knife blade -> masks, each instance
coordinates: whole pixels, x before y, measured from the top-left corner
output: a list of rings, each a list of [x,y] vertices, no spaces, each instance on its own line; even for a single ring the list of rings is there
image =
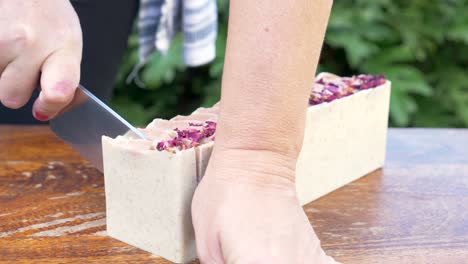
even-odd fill
[[[94,166],[100,171],[103,172],[102,144],[101,139],[103,135],[114,138],[120,135],[124,135],[135,138],[147,139],[143,133],[142,133],[84,87],[80,84],[75,93],[74,98],[68,106],[49,122],[51,129],[57,136],[70,145]]]

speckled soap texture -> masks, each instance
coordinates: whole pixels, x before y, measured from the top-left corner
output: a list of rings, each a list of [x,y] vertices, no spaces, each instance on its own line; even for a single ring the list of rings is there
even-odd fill
[[[191,201],[197,182],[195,151],[191,149],[174,154],[167,152],[161,152],[148,150],[136,152],[132,150],[118,146],[111,139],[104,137],[103,142],[107,223],[107,233],[112,237],[177,263],[184,263],[196,258],[196,250],[190,212]]]
[[[104,137],[103,142],[104,165],[108,234],[117,239],[177,263],[185,263],[196,258],[195,242],[190,213],[191,200],[197,184],[203,175],[210,157],[214,142],[208,141],[200,145],[189,140],[189,147],[183,150],[172,147],[160,147],[174,141],[155,141],[152,149],[140,150],[126,147],[121,141]],[[304,141],[297,165],[296,185],[298,196],[302,204],[308,203],[381,167],[384,163],[390,92],[390,82],[377,79],[379,86],[371,89],[353,89],[347,86],[325,86],[315,85],[311,96],[312,104],[307,111]],[[203,122],[207,117],[215,122],[217,118],[217,110],[201,108],[189,116],[177,116],[171,120],[178,120],[177,126],[184,120],[188,122],[194,118]],[[340,78],[330,74],[321,74],[316,78],[322,83],[321,78]],[[154,121],[153,125],[168,123],[165,121]],[[320,90],[325,87],[331,90]],[[184,142],[185,138],[176,142]]]
[[[308,108],[306,119],[306,126],[303,144],[296,168],[296,187],[299,199],[303,205],[308,203],[369,173],[383,166],[385,158],[385,151],[388,122],[389,103],[391,86],[389,80],[382,85],[378,87],[361,91],[349,96],[331,102],[315,105]]]

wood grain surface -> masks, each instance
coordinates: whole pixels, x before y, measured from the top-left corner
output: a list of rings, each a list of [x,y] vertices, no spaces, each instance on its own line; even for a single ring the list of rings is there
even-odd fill
[[[384,169],[377,171],[306,206],[305,210],[326,251],[342,263],[468,263],[468,130],[399,129],[390,131],[387,147],[387,161]],[[102,174],[92,168],[77,154],[53,135],[46,126],[0,126],[0,263],[171,263],[106,236],[105,227],[105,201]]]

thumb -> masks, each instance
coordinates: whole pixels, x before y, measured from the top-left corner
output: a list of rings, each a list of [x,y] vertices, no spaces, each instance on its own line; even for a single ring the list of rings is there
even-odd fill
[[[40,82],[41,86],[41,91],[38,98],[33,105],[33,114],[36,119],[43,121],[51,119],[62,109],[70,103],[74,96],[74,92],[79,84],[80,76],[80,65],[81,57],[65,50],[58,50],[50,55],[43,64],[41,78]]]

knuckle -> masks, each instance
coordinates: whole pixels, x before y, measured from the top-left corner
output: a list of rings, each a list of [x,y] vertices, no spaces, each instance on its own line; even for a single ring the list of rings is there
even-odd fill
[[[70,33],[70,36],[73,41],[81,41],[82,39],[82,33],[81,28],[77,27],[73,27],[69,29]]]
[[[82,33],[80,27],[78,27],[71,25],[67,25],[65,24],[55,30],[55,38],[59,41],[57,42],[62,42],[81,43],[82,39]]]
[[[17,48],[23,49],[32,45],[35,41],[34,33],[33,32],[29,27],[25,25],[20,24],[15,26],[11,35],[11,37],[9,42]]]
[[[72,40],[77,42],[80,43],[82,42],[82,38],[83,38],[82,32],[80,27],[79,27],[72,29]]]
[[[62,42],[65,41],[68,37],[69,39],[70,31],[68,28],[64,27],[60,27],[55,30],[55,38],[60,42]]]

